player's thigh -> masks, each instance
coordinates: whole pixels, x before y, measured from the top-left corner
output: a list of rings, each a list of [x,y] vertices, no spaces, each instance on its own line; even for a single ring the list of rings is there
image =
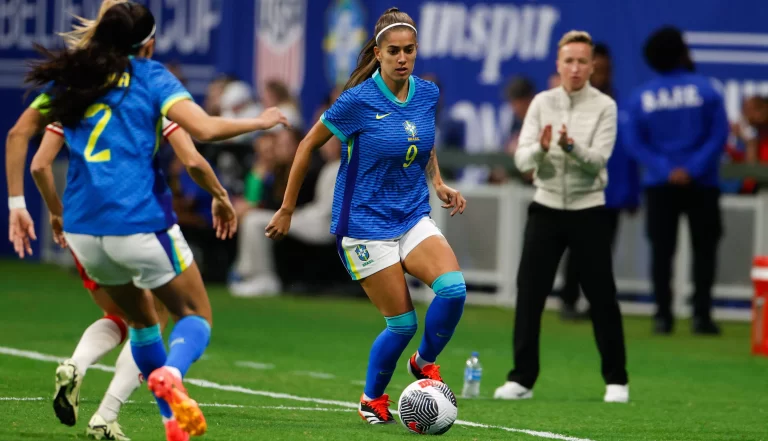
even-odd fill
[[[118,307],[123,310],[125,319],[129,326],[135,328],[143,328],[153,326],[158,323],[157,315],[151,293],[136,287],[132,282],[127,284],[103,286],[102,287]]]
[[[96,289],[90,289],[88,290],[94,302],[105,314],[119,317],[125,320],[126,318],[124,311],[116,304],[105,290],[101,287],[97,287]]]
[[[94,236],[82,234],[65,233],[69,248],[75,256],[76,261],[83,267],[88,277],[101,286],[110,285],[121,285],[130,283],[134,274],[131,269],[113,260],[109,255],[105,248],[103,238]]]
[[[136,271],[132,282],[138,287],[153,292],[176,318],[191,315],[199,315],[211,322],[211,306],[199,270],[193,258],[192,252],[178,226],[174,225],[166,231],[122,237],[109,236],[105,238],[105,247],[111,258]]]
[[[403,269],[400,263],[396,263],[375,273],[365,278],[360,281],[362,287],[371,301],[385,317],[392,317],[400,315],[410,311],[414,309],[408,289],[404,274]]]
[[[383,315],[388,317],[402,314],[413,309],[399,256],[399,246],[396,240],[362,240],[345,237],[337,239],[337,249],[340,257],[351,278],[360,282],[362,287],[370,299]]]
[[[448,272],[459,271],[460,269],[457,259],[452,249],[432,219],[424,218],[400,239],[400,254],[405,271],[430,286],[439,276]]]
[[[193,263],[180,274],[172,279],[167,283],[158,287],[153,288],[152,291],[162,302],[167,307],[169,312],[173,315],[175,320],[192,315],[203,317],[212,325],[212,311],[209,299],[198,267],[194,261]]]

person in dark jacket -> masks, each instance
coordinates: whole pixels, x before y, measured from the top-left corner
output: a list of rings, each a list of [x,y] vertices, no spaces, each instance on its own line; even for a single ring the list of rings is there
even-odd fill
[[[621,141],[622,111],[619,115],[618,134],[613,152],[607,164],[608,178],[608,183],[605,189],[605,205],[610,230],[609,234],[612,248],[614,248],[619,225],[621,211],[636,212],[640,204],[640,186],[639,167],[636,161],[625,152]],[[575,320],[589,318],[587,312],[579,312],[576,307],[580,294],[580,280],[576,263],[569,255],[566,262],[565,283],[560,295],[562,301],[561,318],[565,320]],[[618,101],[617,94],[613,87],[612,78],[612,62],[609,49],[604,43],[597,43],[593,49],[594,68],[590,81],[591,85],[606,94]]]
[[[680,215],[687,214],[691,234],[694,280],[692,332],[699,334],[719,335],[720,329],[711,318],[712,290],[715,278],[718,242],[723,232],[719,199],[719,168],[729,132],[729,126],[723,99],[707,77],[694,73],[694,66],[681,31],[672,27],[664,27],[652,34],[644,45],[645,60],[658,75],[635,91],[629,103],[628,121],[623,130],[625,149],[643,165],[644,171],[642,183],[645,190],[647,209],[646,228],[651,247],[651,271],[656,304],[654,331],[660,334],[671,334],[674,326],[671,285],[673,257],[676,249],[677,227]]]

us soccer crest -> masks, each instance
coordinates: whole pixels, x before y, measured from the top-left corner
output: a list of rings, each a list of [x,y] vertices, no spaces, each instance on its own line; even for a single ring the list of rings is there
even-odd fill
[[[304,79],[305,38],[306,18],[306,0],[261,0],[256,3],[259,16],[257,23],[255,39],[256,53],[254,60],[254,79],[259,91],[263,92],[265,84],[271,80],[278,79],[286,84],[293,93],[299,91]]]
[[[355,247],[355,251],[359,259],[364,262],[368,260],[370,257],[369,253],[366,246],[364,245],[359,245]]]
[[[406,120],[403,124],[403,126],[408,136],[408,141],[418,141],[419,139],[417,136],[417,129],[415,124],[411,122]]]

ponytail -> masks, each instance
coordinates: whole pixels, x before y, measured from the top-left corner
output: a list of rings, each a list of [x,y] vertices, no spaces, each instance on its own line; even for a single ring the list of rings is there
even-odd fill
[[[49,119],[70,127],[76,125],[83,117],[89,106],[116,86],[123,72],[130,71],[130,55],[137,53],[153,34],[155,27],[154,19],[146,7],[130,2],[115,5],[107,10],[99,21],[90,37],[88,44],[82,47],[54,52],[35,44],[35,49],[43,55],[44,60],[33,64],[32,69],[26,76],[25,81],[34,86],[53,85],[49,93],[51,100],[42,110],[47,111]]]
[[[358,57],[358,63],[344,87],[344,90],[355,87],[370,78],[379,67],[379,61],[376,59],[374,49],[377,45],[376,36],[389,26],[397,23],[402,24],[407,24],[415,30],[415,23],[411,17],[394,6],[385,11],[379,18],[376,24],[373,37],[369,40],[362,49]]]
[[[345,85],[344,90],[350,89],[362,83],[373,75],[373,74],[379,67],[379,63],[375,56],[374,48],[376,45],[375,37],[372,37],[365,45],[362,49],[358,57],[358,64],[354,71],[351,74],[349,79]]]

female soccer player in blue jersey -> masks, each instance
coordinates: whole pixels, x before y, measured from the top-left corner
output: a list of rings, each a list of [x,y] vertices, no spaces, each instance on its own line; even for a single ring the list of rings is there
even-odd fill
[[[428,378],[442,381],[435,359],[450,339],[462,315],[466,292],[464,279],[453,251],[430,217],[429,191],[425,176],[431,181],[438,196],[453,215],[464,211],[466,202],[459,192],[445,185],[441,179],[434,149],[435,113],[439,95],[437,85],[411,75],[417,52],[417,33],[414,21],[406,14],[392,7],[378,19],[373,37],[362,50],[357,67],[337,101],[326,111],[301,143],[294,161],[282,206],[265,231],[270,238],[279,239],[288,232],[299,189],[306,174],[312,150],[321,146],[334,134],[346,145],[335,188],[331,232],[336,234],[339,254],[352,279],[359,281],[370,299],[385,317],[387,327],[374,341],[370,354],[365,389],[359,405],[359,415],[370,424],[393,423],[386,389],[398,359],[417,330],[417,320],[404,275],[405,271],[431,286],[436,295],[427,312],[424,336],[418,351],[407,363],[408,371],[418,379]]]
[[[31,83],[47,89],[38,108],[45,110],[50,120],[61,122],[70,152],[70,163],[63,205],[52,192],[53,184],[42,174],[36,184],[42,189],[50,213],[63,218],[63,230],[67,243],[92,279],[103,287],[128,318],[133,357],[158,400],[168,440],[182,440],[205,432],[207,425],[197,403],[188,396],[181,380],[193,362],[201,356],[209,342],[212,317],[209,300],[198,269],[176,222],[171,206],[171,195],[154,157],[159,144],[162,117],[167,116],[195,137],[205,141],[227,138],[288,122],[277,109],[269,109],[258,118],[237,120],[210,117],[198,106],[177,79],[159,63],[149,60],[154,50],[155,20],[144,5],[128,2],[111,7],[100,20],[88,45],[82,48],[54,53],[39,47],[46,59],[35,66],[26,79]],[[234,210],[226,193],[207,162],[193,149],[177,149],[176,153],[187,166],[193,179],[214,196],[212,208],[215,227],[219,238],[231,237],[237,226]],[[170,353],[166,354],[151,297],[141,289],[151,289],[172,313],[180,317],[171,335]]]

